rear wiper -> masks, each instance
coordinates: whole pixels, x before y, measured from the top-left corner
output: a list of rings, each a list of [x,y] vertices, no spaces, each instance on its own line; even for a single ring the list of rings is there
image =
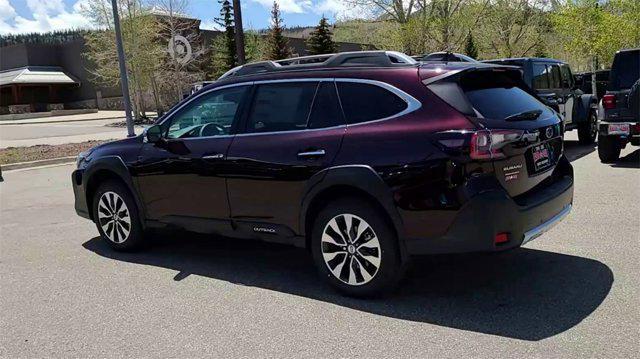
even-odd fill
[[[526,121],[535,120],[541,115],[543,111],[538,109],[538,110],[525,111],[520,113],[514,114],[509,116],[504,119],[506,121]]]

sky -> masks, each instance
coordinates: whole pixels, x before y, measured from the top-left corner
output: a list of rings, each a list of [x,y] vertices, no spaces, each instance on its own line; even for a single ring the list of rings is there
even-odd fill
[[[17,33],[43,32],[73,28],[91,28],[92,24],[82,14],[82,9],[86,2],[95,0],[0,0],[0,34]],[[350,10],[343,0],[278,0],[284,21],[286,27],[316,25],[323,14],[332,21],[338,18],[347,17]],[[270,9],[274,0],[241,0],[243,19],[243,24],[246,29],[263,29],[268,27],[270,23]],[[187,14],[202,20],[201,28],[212,29],[216,27],[213,19],[219,15],[220,5],[217,0],[188,0]]]

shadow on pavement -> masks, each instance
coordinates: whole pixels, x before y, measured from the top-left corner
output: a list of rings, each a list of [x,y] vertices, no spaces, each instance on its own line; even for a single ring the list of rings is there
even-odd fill
[[[579,143],[579,141],[565,140],[564,143],[565,155],[570,162],[574,161],[583,157],[595,151],[596,149],[596,143],[585,145]]]
[[[610,165],[611,167],[628,168],[640,168],[640,149],[620,158],[617,162],[613,163]]]
[[[303,249],[268,243],[223,238],[215,240],[198,235],[184,234],[154,238],[152,246],[144,251],[136,253],[121,253],[113,251],[97,237],[82,244],[85,248],[101,256],[117,260],[172,269],[180,272],[172,279],[178,281],[192,274],[310,298],[366,312],[389,317],[532,341],[544,339],[572,328],[592,313],[608,295],[614,279],[610,268],[597,260],[530,249],[517,249],[507,253],[416,257],[398,292],[381,299],[366,300],[344,297],[323,283],[317,274],[310,255]]]

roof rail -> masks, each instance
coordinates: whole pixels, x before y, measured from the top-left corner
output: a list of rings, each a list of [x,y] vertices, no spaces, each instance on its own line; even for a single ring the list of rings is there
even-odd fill
[[[311,68],[349,67],[392,67],[414,65],[418,63],[409,56],[400,52],[388,51],[359,51],[357,52],[347,52],[331,54],[307,56],[274,61],[263,61],[251,63],[233,68],[221,76],[218,80],[221,80],[225,78],[280,71]]]

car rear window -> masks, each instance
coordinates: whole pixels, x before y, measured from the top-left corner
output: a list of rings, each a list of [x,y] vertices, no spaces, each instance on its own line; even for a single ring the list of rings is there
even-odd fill
[[[616,54],[615,56],[610,74],[610,90],[630,89],[635,82],[640,78],[640,50],[635,50],[633,51],[627,51]]]
[[[460,81],[460,85],[471,104],[483,117],[492,119],[501,120],[511,116],[532,111],[540,110],[539,118],[547,117],[553,113],[542,103],[524,89],[520,87],[519,83],[507,74],[493,74],[491,76],[481,73],[471,73],[463,77]]]
[[[349,82],[338,82],[337,85],[340,99],[347,123],[352,124],[387,118],[397,114],[407,109],[408,105],[405,101],[393,93],[379,86],[365,83]]]

